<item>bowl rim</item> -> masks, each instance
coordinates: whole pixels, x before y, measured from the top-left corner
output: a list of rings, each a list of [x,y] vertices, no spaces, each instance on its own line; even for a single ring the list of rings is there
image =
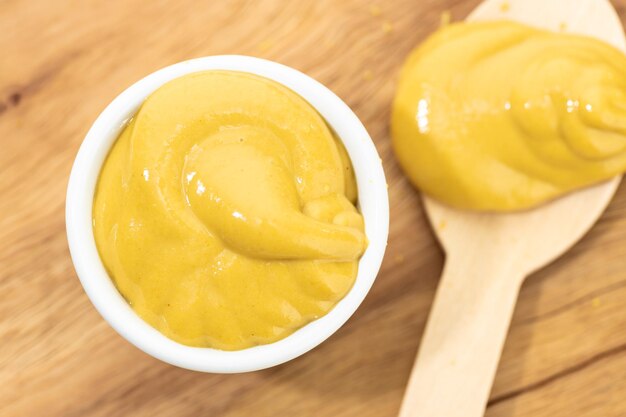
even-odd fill
[[[66,200],[66,231],[72,262],[86,294],[102,317],[124,338],[144,352],[166,363],[192,370],[217,373],[234,373],[258,370],[278,365],[300,356],[320,344],[336,331],[352,316],[367,294],[379,271],[387,243],[389,223],[389,207],[387,186],[381,160],[367,131],[359,119],[345,103],[325,86],[301,72],[287,66],[260,58],[238,55],[215,55],[179,62],[149,74],[120,93],[99,115],[87,133],[76,156],[69,179]],[[183,345],[168,338],[142,320],[132,309],[118,291],[102,263],[97,250],[93,233],[92,208],[95,189],[101,168],[108,153],[126,122],[133,116],[149,94],[168,81],[186,74],[207,70],[227,70],[248,72],[271,79],[293,90],[310,103],[322,116],[344,144],[353,165],[358,188],[360,209],[363,215],[369,245],[359,262],[357,277],[351,290],[325,315],[307,324],[290,335],[276,342],[235,351],[228,351]]]

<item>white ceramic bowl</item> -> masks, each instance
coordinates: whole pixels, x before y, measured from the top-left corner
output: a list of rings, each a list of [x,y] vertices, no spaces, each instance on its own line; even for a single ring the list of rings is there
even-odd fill
[[[206,372],[233,373],[257,370],[280,364],[303,354],[321,343],[346,322],[362,302],[372,285],[379,270],[387,243],[389,216],[388,193],[381,161],[368,133],[358,118],[344,102],[324,86],[301,72],[277,63],[253,57],[226,55],[200,58],[178,63],[155,72],[132,85],[112,101],[99,116],[87,134],[76,157],[69,180],[66,203],[66,223],[69,246],[75,269],[87,294],[98,311],[118,333],[141,350],[161,360],[180,367]],[[101,167],[109,151],[125,123],[153,91],[168,81],[186,74],[211,69],[245,71],[272,79],[288,87],[306,99],[325,119],[344,143],[353,164],[358,187],[360,209],[364,217],[369,246],[360,260],[356,281],[350,292],[327,314],[277,342],[237,351],[225,351],[185,346],[167,338],[136,315],[117,290],[107,273],[98,254],[92,229],[92,206],[95,188]]]

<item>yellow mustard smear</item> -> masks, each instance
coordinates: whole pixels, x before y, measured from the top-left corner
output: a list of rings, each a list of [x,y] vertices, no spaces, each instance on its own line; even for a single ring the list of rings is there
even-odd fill
[[[170,338],[186,345],[235,350],[276,341],[326,313],[351,289],[357,275],[357,262],[367,246],[362,217],[356,209],[357,191],[353,171],[346,152],[320,116],[304,99],[280,84],[256,75],[241,72],[209,71],[187,75],[167,83],[149,96],[114,144],[99,177],[93,208],[94,232],[99,253],[116,286],[140,317]]]
[[[412,52],[402,70],[392,115],[392,138],[397,157],[411,181],[424,192],[450,205],[465,209],[501,211],[519,210],[532,207],[578,188],[604,180],[626,171],[626,56],[616,48],[593,38],[546,31],[507,21],[476,23],[457,23],[443,27]]]

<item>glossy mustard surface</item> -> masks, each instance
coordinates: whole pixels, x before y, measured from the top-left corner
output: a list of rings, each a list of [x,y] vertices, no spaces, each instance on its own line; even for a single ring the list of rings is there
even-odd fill
[[[301,97],[280,84],[258,76],[240,72],[208,71],[187,75],[167,83],[150,95],[116,141],[100,173],[93,209],[94,231],[100,256],[120,292],[143,319],[170,338],[186,345],[235,350],[280,340],[307,323],[327,313],[352,288],[357,272],[357,263],[367,244],[361,216],[356,209],[357,190],[348,155],[318,113]]]
[[[507,21],[477,23],[459,23],[443,27],[412,52],[402,71],[393,107],[392,122],[393,143],[398,159],[411,181],[421,190],[444,203],[464,209],[499,211],[509,211],[530,208],[576,189],[608,179],[626,171],[626,57],[621,51],[596,39],[569,34],[550,32]]]

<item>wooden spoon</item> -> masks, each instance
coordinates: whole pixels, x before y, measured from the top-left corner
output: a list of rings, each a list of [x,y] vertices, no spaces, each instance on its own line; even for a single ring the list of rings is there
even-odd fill
[[[562,254],[583,236],[597,220],[611,199],[620,181],[619,177],[599,185],[581,190],[532,210],[509,214],[477,213],[450,208],[426,197],[424,203],[430,221],[447,255],[443,273],[400,412],[400,417],[476,417],[483,416],[520,287],[525,277]],[[624,34],[618,17],[608,0],[486,0],[470,14],[467,21],[509,19],[544,28],[591,35],[626,51]]]

